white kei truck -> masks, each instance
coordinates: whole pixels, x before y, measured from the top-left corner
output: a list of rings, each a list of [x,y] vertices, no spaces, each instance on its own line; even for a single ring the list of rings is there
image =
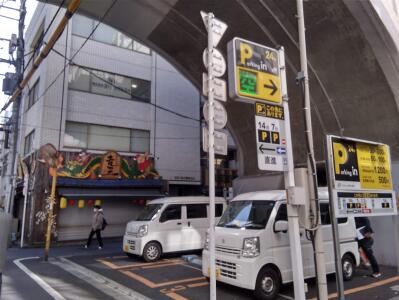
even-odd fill
[[[256,299],[274,299],[278,293],[281,285],[293,281],[288,230],[286,199],[286,191],[282,190],[266,191],[245,193],[237,196],[230,201],[226,210],[215,228],[216,276],[218,281],[254,291]],[[353,277],[355,267],[360,263],[356,234],[355,219],[352,217],[338,219],[340,242],[344,280],[349,280]],[[331,220],[329,210],[328,193],[327,189],[319,189],[321,225],[324,239],[326,269],[327,273],[335,273],[334,251]],[[305,229],[301,227],[300,231],[304,273],[305,278],[315,277],[315,270],[312,243],[307,237]],[[207,234],[202,257],[202,269],[204,276],[209,277],[209,238]]]

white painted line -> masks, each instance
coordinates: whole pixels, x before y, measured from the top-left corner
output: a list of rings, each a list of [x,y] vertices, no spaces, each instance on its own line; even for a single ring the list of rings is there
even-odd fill
[[[189,268],[190,268],[201,271],[202,273],[202,269],[191,265],[186,264],[182,264],[182,266]]]
[[[112,280],[86,268],[65,258],[61,258],[56,261],[51,261],[52,264],[56,265],[80,279],[86,282],[102,292],[115,299],[122,300],[149,300],[151,299]]]
[[[282,297],[282,298],[291,300],[295,300],[295,299],[289,296],[279,293],[278,296]]]
[[[55,290],[48,284],[36,274],[31,271],[25,266],[21,263],[22,261],[26,260],[39,259],[39,257],[26,257],[28,258],[23,258],[17,259],[13,261],[18,267],[30,277],[41,287],[52,297],[56,300],[66,300],[62,295]]]

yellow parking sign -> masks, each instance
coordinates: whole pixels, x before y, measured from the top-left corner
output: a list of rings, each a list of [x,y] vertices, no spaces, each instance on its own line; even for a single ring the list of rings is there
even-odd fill
[[[255,101],[261,101],[270,102],[276,104],[281,104],[282,100],[281,89],[280,71],[279,66],[279,54],[278,50],[238,38],[235,38],[229,43],[228,48],[229,76],[229,89],[230,97],[235,99],[253,103]]]

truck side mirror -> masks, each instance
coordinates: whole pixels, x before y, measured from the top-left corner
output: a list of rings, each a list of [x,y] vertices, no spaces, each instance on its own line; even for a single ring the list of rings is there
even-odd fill
[[[287,221],[279,220],[281,221],[276,221],[274,224],[274,232],[276,233],[281,232],[286,233],[288,230],[288,223]]]

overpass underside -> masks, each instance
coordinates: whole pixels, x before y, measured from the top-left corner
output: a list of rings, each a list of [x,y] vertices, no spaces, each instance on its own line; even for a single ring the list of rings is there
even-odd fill
[[[398,51],[371,5],[368,1],[334,0],[311,0],[304,2],[312,108],[313,127],[317,160],[324,161],[324,143],[326,134],[335,134],[384,142],[390,145],[393,159],[399,160],[399,58]],[[218,46],[227,59],[226,44],[235,36],[273,47],[281,45],[286,49],[286,57],[295,163],[300,164],[306,161],[302,92],[295,79],[300,69],[297,32],[296,5],[294,0],[117,0],[83,1],[78,12],[104,22],[150,46],[168,60],[200,89],[202,82],[202,74],[205,70],[202,61],[202,53],[207,44],[207,36],[199,11],[213,11],[216,17],[227,23],[229,27]],[[239,149],[240,157],[241,175],[254,175],[260,173],[257,167],[254,119],[254,109],[252,105],[229,100],[226,104],[229,121],[228,126]],[[49,0],[50,3],[59,4],[61,0]]]

